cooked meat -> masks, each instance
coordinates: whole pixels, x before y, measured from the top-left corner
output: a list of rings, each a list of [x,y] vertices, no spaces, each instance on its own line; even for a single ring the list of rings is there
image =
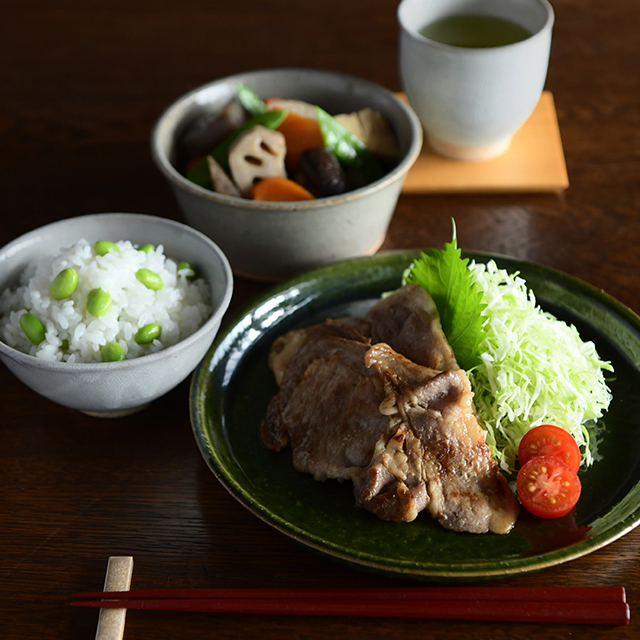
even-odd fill
[[[390,511],[385,494],[396,491],[395,485],[417,494],[416,484],[423,483],[428,499],[424,507],[446,528],[457,531],[506,533],[513,527],[518,514],[518,503],[492,457],[476,415],[469,381],[465,371],[458,369],[433,374],[432,370],[425,370],[423,381],[415,384],[415,371],[405,372],[406,364],[388,345],[378,344],[370,348],[365,357],[366,364],[376,369],[385,381],[385,406],[396,410],[397,431],[389,440],[380,439],[365,475],[366,481],[356,485],[356,498],[368,509],[386,519],[409,520],[414,512],[405,513],[392,506]],[[388,483],[377,492],[371,490],[385,475]],[[365,502],[370,496],[373,503],[369,505]]]
[[[388,344],[397,352],[418,364],[442,371],[458,368],[453,351],[443,332],[436,306],[424,288],[415,284],[408,284],[382,300],[373,307],[366,316],[372,327],[372,343],[382,342]]]
[[[296,470],[312,474],[316,480],[353,480],[356,503],[387,521],[412,521],[424,508],[445,527],[457,531],[507,533],[512,527],[518,514],[518,503],[489,452],[475,412],[470,385],[465,372],[458,367],[443,334],[432,301],[410,285],[381,301],[364,320],[328,321],[315,327],[287,334],[274,343],[270,361],[281,387],[270,403],[261,427],[262,442],[275,451],[290,443]],[[383,334],[391,344],[402,345],[421,361],[449,365],[449,370],[421,365],[376,339]],[[424,331],[432,335],[426,340],[421,335]],[[366,337],[370,330],[374,344]]]
[[[370,323],[363,318],[353,317],[349,317],[338,320],[328,320],[325,324],[307,329],[293,330],[277,338],[272,345],[269,356],[269,365],[273,372],[277,383],[280,387],[284,372],[288,367],[291,360],[304,343],[310,331],[317,332],[324,336],[333,335],[347,339],[353,339],[369,343],[369,338],[371,331]]]
[[[301,430],[307,427],[296,426],[297,416],[294,409],[295,405],[288,407],[294,395],[304,403],[305,390],[310,383],[313,372],[320,368],[316,361],[335,363],[337,367],[349,369],[350,361],[358,361],[361,370],[366,371],[364,356],[370,341],[346,322],[327,320],[326,322],[311,328],[287,333],[275,341],[270,353],[269,364],[280,380],[280,389],[268,405],[267,412],[260,429],[263,443],[271,449],[278,450],[287,445],[292,431]],[[322,421],[323,409],[313,418]],[[315,400],[322,404],[324,398],[310,398],[309,403]],[[318,430],[311,423],[308,428]],[[359,356],[349,356],[353,352]]]

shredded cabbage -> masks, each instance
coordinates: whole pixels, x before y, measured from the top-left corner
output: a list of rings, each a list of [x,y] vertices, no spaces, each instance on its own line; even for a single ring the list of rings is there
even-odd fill
[[[608,407],[612,397],[603,372],[613,370],[612,366],[600,358],[593,343],[583,341],[576,328],[543,311],[521,277],[498,268],[494,261],[485,264],[469,262],[475,281],[483,292],[487,306],[482,313],[486,316],[485,337],[479,347],[481,363],[469,371],[477,412],[486,430],[486,441],[495,458],[506,472],[514,472],[519,441],[528,429],[540,424],[552,423],[565,429],[574,437],[582,451],[582,465],[589,466],[597,457],[598,421]]]

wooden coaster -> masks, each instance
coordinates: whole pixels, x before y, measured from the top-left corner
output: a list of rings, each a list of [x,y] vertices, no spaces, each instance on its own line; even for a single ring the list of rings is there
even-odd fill
[[[402,189],[402,193],[525,192],[557,192],[568,188],[569,182],[553,97],[550,91],[544,91],[536,108],[528,120],[514,136],[510,147],[504,155],[490,160],[467,162],[457,161],[441,157],[431,150],[426,140],[420,155],[406,177]]]

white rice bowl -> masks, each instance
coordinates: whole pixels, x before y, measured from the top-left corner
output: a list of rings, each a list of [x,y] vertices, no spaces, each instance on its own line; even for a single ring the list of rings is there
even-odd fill
[[[190,269],[177,270],[178,262],[165,256],[162,244],[147,252],[139,250],[129,241],[116,241],[119,251],[113,250],[102,256],[97,254],[90,243],[82,238],[70,247],[64,248],[56,255],[35,261],[23,273],[18,287],[4,291],[0,297],[0,339],[11,347],[45,361],[53,362],[86,363],[102,361],[101,347],[110,342],[116,342],[122,347],[126,360],[153,353],[175,344],[197,331],[212,314],[209,285],[201,278],[192,279],[194,272]],[[74,268],[78,275],[78,284],[71,296],[57,301],[49,294],[49,286],[57,274],[68,267]],[[101,288],[111,295],[112,305],[106,314],[94,318],[86,309],[87,295],[94,288]],[[45,328],[45,340],[36,346],[29,340],[20,326],[20,318],[27,310],[41,321]],[[138,344],[135,339],[136,331],[151,323],[157,323],[161,330],[159,338],[148,344]],[[163,286],[157,291],[148,288],[136,279],[136,272],[143,268],[152,271],[162,278]]]

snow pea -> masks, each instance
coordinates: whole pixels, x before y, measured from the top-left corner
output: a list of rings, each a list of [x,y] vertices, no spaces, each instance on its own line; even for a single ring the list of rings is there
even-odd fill
[[[334,118],[320,107],[316,106],[315,108],[325,147],[334,153],[338,159],[346,168],[354,173],[362,175],[364,182],[368,184],[380,178],[384,173],[382,166],[377,159],[362,141]]]
[[[268,108],[262,99],[251,89],[242,83],[237,83],[236,87],[239,101],[247,112],[252,116],[256,116],[268,111]]]
[[[243,125],[237,129],[226,138],[214,149],[209,154],[220,166],[224,171],[229,172],[229,166],[228,161],[229,149],[235,140],[245,131],[256,125],[260,125],[270,129],[277,129],[287,116],[288,111],[268,111],[252,118]],[[207,160],[205,155],[189,172],[186,177],[191,181],[200,186],[210,189],[212,188],[211,178],[209,172]]]

